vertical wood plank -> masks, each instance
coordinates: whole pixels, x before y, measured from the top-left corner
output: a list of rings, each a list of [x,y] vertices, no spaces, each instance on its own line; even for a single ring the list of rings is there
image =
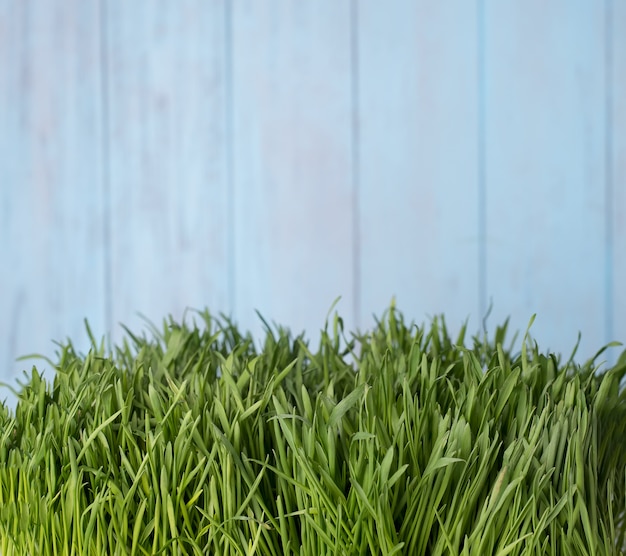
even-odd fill
[[[257,309],[267,318],[288,326],[298,333],[304,328],[311,337],[321,327],[333,300],[339,295],[343,296],[338,310],[351,325],[353,301],[352,237],[351,110],[350,12],[348,3],[328,0],[286,2],[269,1],[233,2],[233,121],[236,260],[235,264],[237,317],[243,325],[258,332],[260,326],[253,309]]]
[[[580,330],[583,334],[579,355],[583,360],[604,342],[605,233],[604,110],[604,4],[562,0],[549,3],[532,0],[522,3],[486,2],[485,25],[486,63],[487,227],[487,289],[494,302],[493,322],[510,313],[517,328],[523,328],[533,312],[538,314],[532,333],[544,347],[569,355]]]
[[[11,380],[23,369],[30,369],[32,362],[15,362],[15,357],[36,352],[51,356],[57,349],[52,342],[71,337],[79,350],[88,346],[83,320],[87,316],[96,335],[105,334],[103,277],[104,273],[101,160],[99,12],[97,0],[69,0],[62,3],[0,2],[0,260],[0,373],[0,380]],[[48,365],[38,360],[39,369]]]
[[[477,33],[475,4],[470,2],[382,2],[367,0],[358,4],[359,64],[359,107],[360,139],[359,148],[362,310],[363,317],[385,310],[394,294],[405,316],[420,323],[430,316],[444,312],[451,329],[457,328],[470,314],[475,317],[478,310],[478,182],[477,149],[478,126],[477,111]]]
[[[185,0],[174,4],[167,2],[106,2],[108,99],[110,150],[111,228],[111,274],[112,320],[136,327],[141,325],[136,314],[140,312],[157,323],[169,313],[180,319],[186,307],[228,312],[228,200],[225,156],[224,1]]]
[[[613,198],[611,207],[612,213],[612,299],[613,335],[609,340],[617,340],[626,344],[626,3],[612,0],[610,18],[608,22],[611,27],[611,79],[612,89],[610,95],[611,109],[610,114],[611,152],[612,172],[611,181]],[[626,349],[626,346],[619,349]]]

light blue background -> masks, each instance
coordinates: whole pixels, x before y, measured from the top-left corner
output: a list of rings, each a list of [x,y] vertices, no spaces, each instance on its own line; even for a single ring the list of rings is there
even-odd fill
[[[53,341],[69,337],[86,347],[83,318],[88,318],[96,335],[122,336],[119,322],[141,328],[138,311],[157,321],[169,312],[179,318],[187,306],[226,312],[259,335],[255,308],[272,320],[315,336],[336,296],[347,327],[368,327],[394,297],[406,316],[419,322],[443,311],[454,330],[468,317],[471,331],[477,331],[491,301],[490,328],[510,314],[513,328],[524,330],[532,313],[538,314],[532,333],[542,347],[569,352],[582,331],[581,358],[589,357],[608,340],[626,340],[626,2],[567,0],[480,1],[320,0],[130,0],[0,0],[0,377],[11,380],[30,364],[14,363],[19,354],[55,352]]]

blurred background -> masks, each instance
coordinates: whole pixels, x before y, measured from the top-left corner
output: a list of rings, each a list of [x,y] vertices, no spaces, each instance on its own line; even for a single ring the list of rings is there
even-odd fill
[[[512,328],[524,331],[533,312],[538,314],[531,332],[542,348],[570,353],[581,331],[580,360],[588,358],[607,342],[626,339],[626,2],[569,0],[469,1],[381,0],[0,0],[0,380],[12,381],[33,363],[14,360],[32,352],[54,355],[54,341],[70,337],[81,350],[89,345],[83,321],[87,317],[96,337],[121,338],[121,322],[138,331],[145,327],[138,312],[159,323],[168,313],[179,319],[187,307],[223,312],[259,337],[262,329],[255,308],[268,319],[316,337],[336,296],[347,328],[368,328],[394,297],[407,319],[420,323],[443,312],[453,332],[467,319],[471,333],[480,331],[489,308],[488,330],[510,316]],[[614,361],[620,350],[612,349],[606,358]]]

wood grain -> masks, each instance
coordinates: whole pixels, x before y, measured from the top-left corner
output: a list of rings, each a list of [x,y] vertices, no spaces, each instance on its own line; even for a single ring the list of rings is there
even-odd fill
[[[253,309],[297,332],[305,328],[313,335],[321,327],[334,298],[343,296],[339,309],[347,323],[353,322],[352,214],[351,101],[350,14],[347,3],[324,0],[291,3],[271,1],[233,3],[233,145],[235,208],[235,273],[237,318],[244,325],[259,331],[260,326]]]
[[[518,329],[523,327],[533,313],[538,314],[532,333],[545,348],[569,354],[581,330],[583,336],[579,352],[583,360],[605,341],[604,289],[605,191],[604,44],[604,4],[577,2],[576,9],[566,0],[548,3],[533,0],[522,4],[487,3],[485,16],[486,76],[487,291],[494,304],[493,321],[510,314]]]
[[[610,48],[611,88],[609,100],[610,138],[611,184],[612,200],[610,209],[612,213],[611,261],[612,275],[609,284],[611,288],[609,299],[612,320],[611,335],[607,340],[617,340],[626,345],[626,29],[626,3],[616,1],[611,2],[612,10],[606,24],[611,26],[610,33],[611,44]],[[619,352],[626,348],[622,347]]]
[[[471,3],[389,2],[366,1],[358,4],[359,68],[359,159],[362,299],[360,303],[365,325],[370,325],[372,312],[379,315],[394,295],[407,316],[421,323],[426,316],[445,312],[448,322],[456,328],[470,315],[476,316],[479,308],[478,238],[478,168],[477,163],[478,111],[477,30],[475,5]]]
[[[100,46],[98,2],[93,0],[69,0],[61,4],[21,2],[1,2],[0,7],[0,193],[2,212],[0,222],[0,338],[0,378],[12,381],[22,369],[30,369],[33,362],[15,362],[16,357],[35,352],[51,356],[56,348],[52,341],[72,337],[78,349],[85,349],[88,343],[82,319],[88,317],[97,336],[105,333],[104,261],[103,218],[99,209],[103,202],[100,97]],[[46,363],[37,362],[40,369],[49,367]]]
[[[87,344],[82,318],[88,317],[97,336],[112,330],[115,341],[121,336],[119,321],[139,329],[138,311],[157,321],[169,312],[179,318],[187,306],[225,312],[261,336],[256,308],[269,319],[315,336],[336,296],[343,296],[338,308],[348,328],[369,326],[394,296],[407,317],[419,321],[442,311],[453,329],[470,316],[470,331],[477,331],[489,301],[493,302],[490,328],[510,314],[513,328],[522,330],[533,312],[539,314],[532,331],[542,347],[568,352],[582,331],[581,360],[610,340],[626,341],[626,70],[626,8],[623,2],[425,2],[230,0],[132,1],[67,0],[55,3],[0,0],[0,292],[0,378],[10,379],[31,363],[14,363],[15,356],[36,351],[52,356],[53,341],[70,336],[82,350]]]
[[[141,325],[136,315],[139,311],[150,319],[159,321],[169,313],[180,319],[186,307],[229,312],[228,245],[229,236],[228,193],[226,178],[224,35],[224,2],[205,2],[201,0],[186,0],[175,3],[116,2],[107,4],[107,73],[110,155],[111,312],[115,335],[119,334],[118,321],[135,328]]]

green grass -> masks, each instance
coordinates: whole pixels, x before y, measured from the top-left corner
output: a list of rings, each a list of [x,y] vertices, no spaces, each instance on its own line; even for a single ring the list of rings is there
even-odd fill
[[[518,555],[620,555],[626,537],[626,399],[620,385],[626,370],[626,351],[612,369],[596,369],[597,357],[582,365],[542,352],[527,334],[519,346],[505,347],[506,323],[491,337],[466,338],[466,327],[452,340],[441,317],[426,327],[411,326],[393,306],[371,332],[348,337],[338,316],[324,329],[317,347],[283,329],[268,330],[262,350],[228,321],[198,312],[199,325],[166,320],[161,330],[151,327],[150,336],[132,334],[110,353],[93,338],[89,354],[77,354],[71,343],[60,344],[53,382],[44,379],[36,367],[21,386],[15,411],[0,405],[0,551],[1,555],[207,554],[230,555]]]

